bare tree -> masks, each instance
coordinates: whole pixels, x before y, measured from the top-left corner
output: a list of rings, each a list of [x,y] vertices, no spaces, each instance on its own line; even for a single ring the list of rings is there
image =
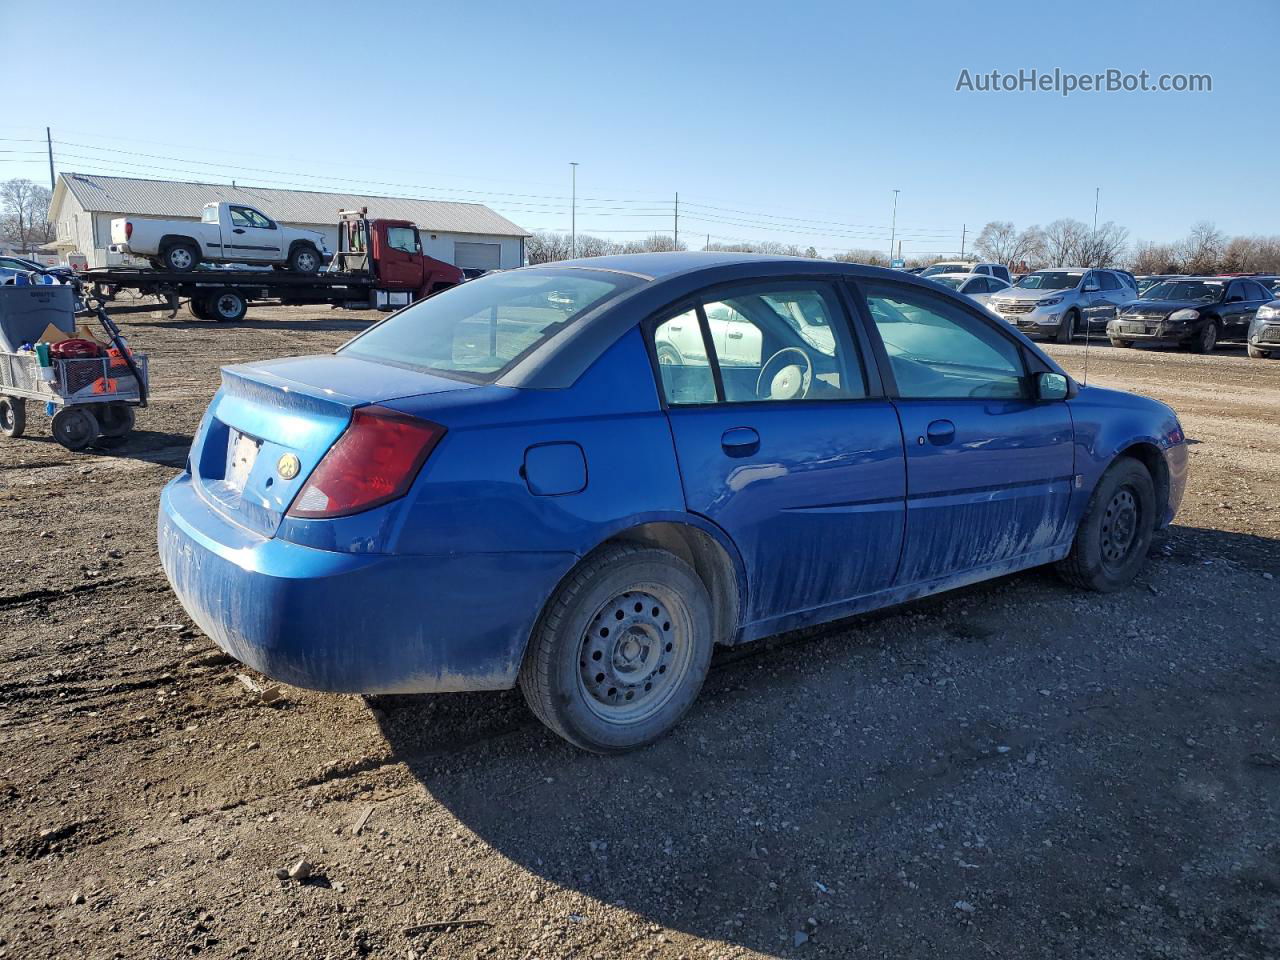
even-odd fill
[[[1182,255],[1184,270],[1190,273],[1214,273],[1218,268],[1223,256],[1227,238],[1211,221],[1200,221],[1193,225],[1189,237],[1182,243]]]
[[[537,231],[526,240],[526,255],[530,265],[554,262],[570,259],[572,255],[570,239],[570,235],[544,231]]]
[[[1107,267],[1118,263],[1124,251],[1128,234],[1128,230],[1109,221],[1088,232],[1081,239],[1076,254],[1076,265],[1089,267]]]
[[[53,225],[48,222],[48,212],[51,199],[51,191],[26,179],[12,179],[0,184],[0,236],[21,248],[24,254],[29,253],[32,247],[43,245],[53,239]]]
[[[1090,232],[1087,224],[1071,218],[1064,218],[1051,222],[1044,230],[1044,256],[1049,266],[1057,267],[1079,265],[1079,257],[1083,251],[1086,238]]]
[[[676,241],[673,236],[665,234],[653,234],[640,241],[629,242],[623,245],[623,252],[630,253],[657,252],[671,252],[688,250],[685,243]]]
[[[864,249],[853,249],[834,255],[831,259],[841,262],[866,264],[872,266],[889,267],[889,259],[881,252]]]
[[[975,250],[983,259],[1012,266],[1033,262],[1041,258],[1044,244],[1043,232],[1039,226],[1033,226],[1019,232],[1011,221],[993,221],[986,224],[975,242]]]
[[[1165,243],[1140,242],[1135,245],[1133,256],[1129,259],[1129,267],[1136,274],[1174,274],[1182,272],[1182,258],[1177,245]]]

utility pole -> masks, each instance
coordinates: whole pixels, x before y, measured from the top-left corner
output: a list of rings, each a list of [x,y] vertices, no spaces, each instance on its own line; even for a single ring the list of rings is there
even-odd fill
[[[679,239],[679,197],[678,190],[675,194],[674,215],[674,225],[673,229],[674,239],[674,244],[678,249]]]
[[[708,233],[706,236],[706,242],[704,247],[704,251],[709,249],[710,245],[710,241],[711,235]]]
[[[894,196],[892,221],[891,230],[891,240],[889,249],[890,261],[893,259],[894,247],[896,236],[896,210],[898,199],[899,189],[893,189]]]
[[[54,162],[53,158],[51,134],[50,128],[46,126],[50,183],[50,187],[51,193],[55,188]]]
[[[962,239],[960,251],[960,259],[963,260],[967,235],[967,224],[962,224]]]
[[[576,258],[576,169],[579,162],[570,162],[571,172],[571,257]]]
[[[1100,192],[1100,187],[1095,187],[1095,209],[1093,223],[1093,229],[1096,234],[1097,228],[1098,211]]]

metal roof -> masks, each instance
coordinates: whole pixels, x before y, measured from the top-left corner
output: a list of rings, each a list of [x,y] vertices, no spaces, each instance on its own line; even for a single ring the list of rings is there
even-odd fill
[[[368,208],[370,217],[411,221],[427,231],[523,237],[530,233],[482,204],[350,194],[103,176],[93,174],[63,173],[59,178],[52,207],[55,220],[59,211],[62,188],[67,188],[86,211],[140,216],[200,218],[202,206],[213,201],[228,201],[252,205],[277,220],[290,224],[331,225],[337,222],[338,210]]]

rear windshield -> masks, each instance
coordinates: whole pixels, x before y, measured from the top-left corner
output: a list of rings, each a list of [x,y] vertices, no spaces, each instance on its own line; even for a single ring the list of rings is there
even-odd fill
[[[945,285],[953,289],[958,289],[960,285],[968,279],[967,277],[963,278],[940,275],[935,275],[930,278],[935,282]]]
[[[584,314],[642,281],[636,278],[599,271],[572,269],[526,269],[492,274],[459,285],[402,310],[341,348],[338,352],[380,362],[454,376],[474,382],[492,383],[514,364]]]
[[[939,263],[925,269],[920,275],[923,277],[931,277],[936,274],[945,273],[969,272],[969,265],[956,263]]]

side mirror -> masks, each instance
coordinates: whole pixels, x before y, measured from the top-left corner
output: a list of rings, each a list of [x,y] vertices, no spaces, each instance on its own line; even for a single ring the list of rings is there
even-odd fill
[[[1053,372],[1043,372],[1036,374],[1035,380],[1037,399],[1043,401],[1054,401],[1066,399],[1069,391],[1069,384],[1066,376]]]

